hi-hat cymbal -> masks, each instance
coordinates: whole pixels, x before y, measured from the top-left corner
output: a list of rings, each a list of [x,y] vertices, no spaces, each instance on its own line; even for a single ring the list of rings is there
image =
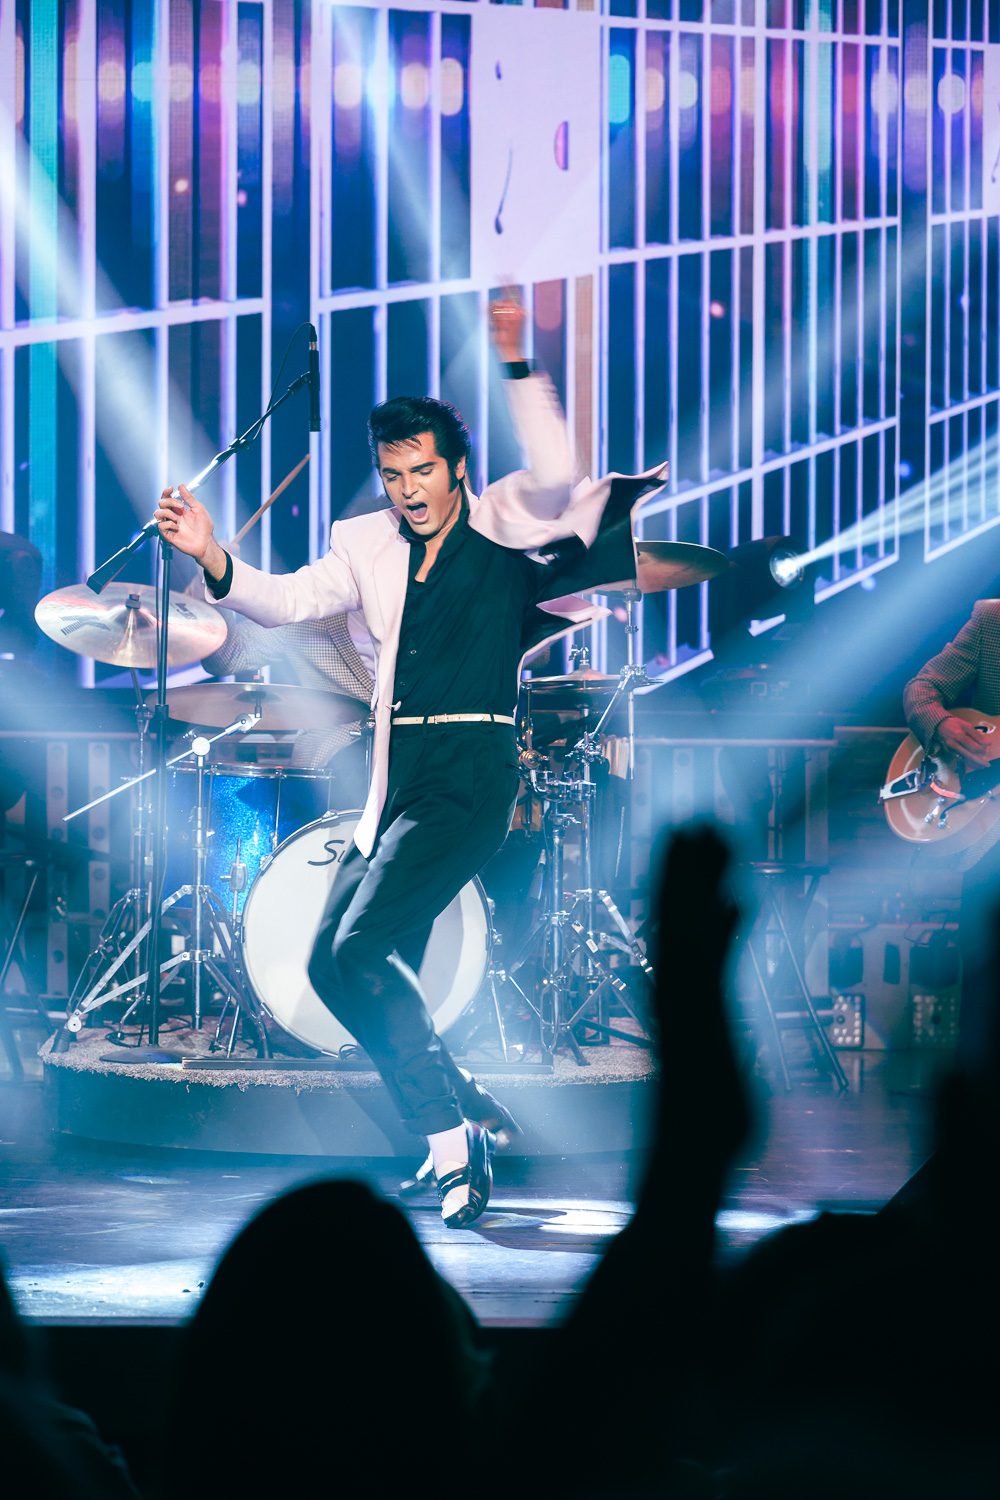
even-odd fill
[[[710,580],[729,570],[730,562],[726,555],[715,549],[697,544],[667,541],[637,541],[638,578],[610,583],[590,592],[621,592],[638,588],[641,593],[647,594],[682,588]]]
[[[368,715],[368,706],[358,700],[329,691],[288,684],[207,681],[167,690],[169,718],[186,723],[208,727],[223,728],[250,712],[260,712],[262,717],[254,727],[257,732],[328,730],[356,722]]]
[[[530,694],[532,712],[554,709],[571,709],[582,710],[607,701],[618,687],[620,679],[618,675],[604,674],[589,668],[559,676],[525,678],[520,686]]]
[[[602,673],[590,668],[557,676],[534,676],[524,679],[522,685],[534,692],[540,692],[544,695],[546,691],[569,689],[585,694],[612,693],[619,682],[619,675]]]
[[[111,583],[98,595],[84,585],[71,585],[48,594],[36,605],[35,618],[40,629],[51,639],[74,652],[107,664],[127,668],[149,669],[157,666],[156,589],[150,585]],[[218,649],[225,639],[227,626],[216,608],[206,602],[172,591],[169,600],[168,666],[180,666],[196,662]]]

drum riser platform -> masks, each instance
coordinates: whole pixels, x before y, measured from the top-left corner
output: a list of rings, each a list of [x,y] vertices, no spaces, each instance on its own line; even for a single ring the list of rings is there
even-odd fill
[[[420,1153],[419,1141],[401,1127],[386,1092],[374,1074],[359,1074],[324,1085],[323,1074],[311,1073],[304,1084],[292,1079],[262,1082],[259,1074],[227,1074],[224,1082],[209,1081],[205,1074],[182,1076],[177,1068],[142,1069],[167,1076],[147,1077],[125,1067],[98,1071],[43,1056],[51,1127],[59,1133],[110,1143],[262,1155],[344,1158],[412,1157]],[[509,1107],[525,1132],[513,1144],[517,1155],[541,1157],[627,1151],[642,1144],[652,1092],[650,1076],[611,1079],[595,1066],[596,1077],[568,1062],[579,1077],[514,1077],[477,1070],[477,1077]]]

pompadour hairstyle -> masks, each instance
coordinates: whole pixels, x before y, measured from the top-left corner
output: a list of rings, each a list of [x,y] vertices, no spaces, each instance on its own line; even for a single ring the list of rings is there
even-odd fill
[[[469,430],[459,411],[449,403],[429,396],[410,397],[406,396],[391,399],[377,405],[368,418],[368,438],[373,461],[378,468],[378,448],[380,444],[393,445],[415,438],[426,431],[433,434],[437,453],[445,459],[453,476],[460,459],[470,457],[471,443]]]

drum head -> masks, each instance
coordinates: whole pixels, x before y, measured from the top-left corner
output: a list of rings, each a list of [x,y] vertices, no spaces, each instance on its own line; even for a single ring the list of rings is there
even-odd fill
[[[306,972],[314,941],[342,862],[351,847],[360,812],[333,813],[300,829],[284,842],[258,876],[248,894],[244,909],[243,955],[246,974],[269,1018],[292,1036],[320,1052],[332,1055],[356,1040],[319,999]],[[479,991],[489,966],[490,926],[486,899],[478,880],[467,884],[434,924],[419,975],[436,1028],[441,1035],[457,1021]]]

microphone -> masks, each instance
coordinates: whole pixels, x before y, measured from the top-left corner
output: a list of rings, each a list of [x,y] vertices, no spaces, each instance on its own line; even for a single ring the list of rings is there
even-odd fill
[[[309,378],[310,410],[309,431],[318,433],[321,429],[320,420],[320,377],[318,353],[318,336],[316,328],[310,324],[309,361]]]

